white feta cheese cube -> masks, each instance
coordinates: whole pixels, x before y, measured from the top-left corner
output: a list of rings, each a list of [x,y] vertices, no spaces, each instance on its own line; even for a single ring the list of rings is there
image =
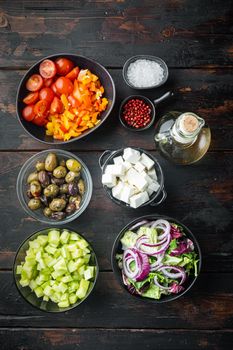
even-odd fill
[[[111,174],[119,177],[120,176],[125,174],[125,168],[123,164],[118,165],[114,164],[110,165],[107,165],[105,171],[105,173]]]
[[[118,157],[113,158],[114,164],[119,165],[124,163],[123,157],[122,156],[118,156]]]
[[[132,164],[130,162],[126,161],[124,161],[123,164],[126,170],[126,171],[130,169],[131,167],[132,169]]]
[[[153,183],[154,180],[149,176],[148,175],[144,170],[141,174],[146,181],[148,185],[152,183]]]
[[[157,192],[160,187],[160,184],[159,186],[158,182],[155,181],[153,182],[150,184],[149,183],[148,190],[153,192]]]
[[[120,195],[120,200],[124,202],[129,204],[130,198],[134,193],[134,190],[132,186],[128,185],[124,185]]]
[[[127,173],[127,177],[129,184],[136,186],[140,191],[144,191],[148,184],[147,182],[141,174],[137,172],[134,168],[130,168]]]
[[[147,192],[145,191],[143,192],[142,192],[138,194],[136,194],[131,197],[130,198],[130,206],[134,208],[137,208],[149,200],[149,197]]]
[[[134,166],[135,169],[140,173],[145,170],[145,167],[139,160]]]
[[[112,193],[113,197],[114,197],[119,200],[120,200],[120,196],[124,186],[123,182],[119,181],[116,186],[115,185],[112,189]]]
[[[124,160],[129,162],[135,164],[139,161],[140,157],[140,152],[137,150],[133,149],[129,147],[127,148],[125,148],[124,151],[123,156]]]
[[[102,176],[102,184],[107,186],[107,187],[111,188],[115,186],[117,181],[116,180],[116,176],[113,175],[108,173],[104,173]]]
[[[152,168],[148,171],[148,175],[152,178],[156,180],[157,180],[157,176],[155,168],[154,167]]]
[[[149,171],[152,168],[155,162],[149,157],[144,153],[142,153],[140,161],[144,166],[145,164],[145,166]]]

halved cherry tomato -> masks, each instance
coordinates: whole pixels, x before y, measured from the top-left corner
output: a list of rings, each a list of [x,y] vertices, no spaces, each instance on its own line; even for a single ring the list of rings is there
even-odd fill
[[[58,92],[58,93],[68,95],[72,93],[73,89],[73,85],[71,81],[68,78],[64,77],[60,77],[56,80],[55,84],[56,88]]]
[[[23,118],[27,121],[29,121],[29,122],[33,120],[35,116],[34,107],[33,103],[32,105],[28,105],[23,109],[22,114]]]
[[[32,92],[40,90],[43,84],[43,80],[41,76],[38,74],[33,74],[28,80],[26,84],[26,88],[30,91],[32,91]]]
[[[48,78],[50,79],[45,79],[44,82],[44,86],[46,87],[50,87],[51,86],[53,82],[53,78]]]
[[[60,75],[64,76],[68,74],[73,68],[74,67],[74,63],[68,59],[66,58],[60,58],[55,61],[57,70],[57,74]]]
[[[78,108],[80,105],[80,103],[74,96],[70,95],[68,97],[69,104],[70,103],[73,108]]]
[[[71,79],[69,80],[74,81],[78,76],[80,70],[79,67],[76,67],[72,69],[66,76],[66,78]]]
[[[40,100],[46,100],[50,105],[54,97],[54,93],[52,89],[48,87],[44,88],[42,88],[39,93],[39,96]]]
[[[41,117],[42,116],[46,116],[49,108],[49,103],[45,100],[41,100],[37,102],[34,108],[34,112],[37,116]]]
[[[50,108],[50,112],[51,114],[62,113],[64,109],[64,107],[61,101],[58,97],[55,96],[51,104]]]
[[[39,67],[39,71],[41,76],[46,79],[54,77],[56,74],[56,67],[55,63],[51,60],[47,59],[41,63]]]
[[[39,97],[39,93],[37,92],[32,92],[28,94],[23,100],[24,103],[28,105],[35,103],[38,99]]]
[[[45,116],[42,116],[36,115],[33,120],[32,123],[33,123],[39,126],[44,126],[47,122],[47,120]]]

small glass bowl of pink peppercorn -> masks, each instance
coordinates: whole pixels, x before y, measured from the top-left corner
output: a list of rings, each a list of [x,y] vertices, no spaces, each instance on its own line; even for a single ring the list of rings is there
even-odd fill
[[[161,102],[171,96],[173,96],[173,92],[169,91],[157,99],[152,101],[145,96],[137,95],[132,95],[123,100],[120,106],[119,113],[119,118],[122,125],[127,129],[131,131],[137,131],[137,132],[146,130],[150,128],[154,124],[155,118],[157,115],[156,106]]]

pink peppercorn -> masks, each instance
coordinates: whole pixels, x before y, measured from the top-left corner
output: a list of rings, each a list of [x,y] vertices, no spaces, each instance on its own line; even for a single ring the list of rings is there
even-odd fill
[[[123,107],[123,112],[122,119],[124,120],[127,125],[133,127],[137,129],[146,127],[151,121],[151,110],[149,105],[142,100],[136,98],[128,101]]]

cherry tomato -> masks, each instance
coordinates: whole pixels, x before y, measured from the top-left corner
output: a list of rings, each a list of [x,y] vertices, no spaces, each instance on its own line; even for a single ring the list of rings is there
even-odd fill
[[[54,94],[58,95],[56,96],[60,96],[60,95],[57,90],[55,83],[54,82],[51,86],[52,91],[53,89]]]
[[[73,68],[74,66],[73,62],[66,58],[60,58],[55,61],[57,70],[57,74],[60,75],[64,76],[68,74]]]
[[[56,80],[55,84],[56,88],[58,92],[58,93],[68,95],[72,93],[73,89],[73,85],[71,81],[68,78],[64,77],[60,77]]]
[[[29,122],[33,120],[35,116],[34,107],[33,103],[32,105],[28,105],[23,109],[22,114],[23,118],[27,121],[29,121]]]
[[[28,94],[23,100],[24,103],[28,105],[31,104],[35,103],[38,99],[39,97],[39,93],[37,92],[32,92]]]
[[[51,114],[62,113],[64,109],[64,107],[61,101],[58,97],[55,96],[51,104],[50,108],[50,112]]]
[[[54,62],[48,59],[46,59],[41,63],[39,67],[39,71],[41,76],[46,79],[54,77],[56,74],[56,66]]]
[[[43,84],[43,80],[41,76],[38,74],[33,74],[28,80],[26,84],[26,88],[30,91],[32,91],[32,92],[40,90]]]
[[[50,87],[51,86],[53,82],[53,78],[48,78],[50,79],[45,79],[44,82],[44,86],[46,87]]]
[[[49,103],[45,100],[41,100],[37,102],[34,108],[34,112],[37,116],[41,117],[42,116],[46,116],[49,108]]]
[[[78,76],[80,70],[79,67],[76,67],[72,69],[66,76],[66,78],[71,79],[69,80],[74,81]]]
[[[48,87],[44,88],[42,88],[39,93],[39,96],[40,100],[46,100],[50,105],[54,97],[54,93],[52,89]]]
[[[68,97],[69,104],[70,103],[73,108],[78,108],[80,105],[80,103],[74,96],[70,95]]]
[[[40,126],[44,126],[47,122],[47,120],[45,116],[42,116],[36,115],[33,120],[32,122],[37,125]]]

